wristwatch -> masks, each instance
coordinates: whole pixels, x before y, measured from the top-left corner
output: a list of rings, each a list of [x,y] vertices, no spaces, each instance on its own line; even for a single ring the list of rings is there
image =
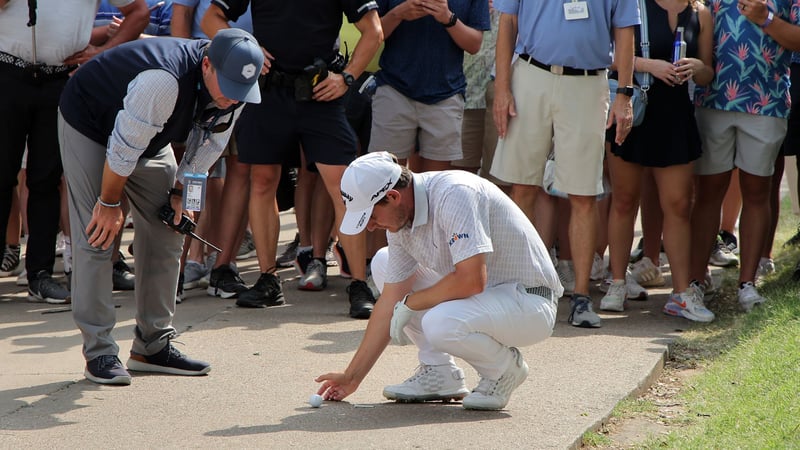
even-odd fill
[[[633,97],[634,93],[634,86],[626,86],[622,87],[618,87],[616,90],[616,94],[619,94],[624,95],[629,97]]]
[[[344,79],[345,84],[349,87],[350,86],[355,82],[355,77],[351,74],[347,72],[342,72],[342,75]]]
[[[455,26],[458,20],[457,16],[455,12],[452,12],[449,21],[442,25],[446,28],[449,28]]]
[[[766,19],[763,24],[759,25],[762,29],[765,28],[773,22],[774,17],[774,13],[771,11],[769,11]]]

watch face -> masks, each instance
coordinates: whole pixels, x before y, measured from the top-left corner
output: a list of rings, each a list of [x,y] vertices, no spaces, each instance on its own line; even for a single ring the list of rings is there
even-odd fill
[[[345,83],[347,86],[351,86],[354,82],[355,80],[354,76],[348,73],[344,73],[343,75]]]

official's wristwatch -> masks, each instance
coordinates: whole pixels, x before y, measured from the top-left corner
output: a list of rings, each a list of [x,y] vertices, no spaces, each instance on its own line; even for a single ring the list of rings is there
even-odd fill
[[[457,16],[455,12],[452,12],[449,21],[443,25],[445,28],[449,28],[455,26],[458,20]]]
[[[616,90],[616,94],[619,94],[624,95],[629,97],[633,97],[634,93],[634,87],[632,86],[625,86],[623,87],[618,87]]]
[[[342,72],[342,75],[345,83],[348,87],[354,84],[355,80],[355,77],[351,74],[347,72]]]

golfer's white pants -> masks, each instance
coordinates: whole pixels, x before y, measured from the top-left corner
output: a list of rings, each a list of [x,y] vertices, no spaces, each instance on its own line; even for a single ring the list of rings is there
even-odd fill
[[[556,319],[556,304],[550,299],[527,293],[522,285],[516,283],[501,285],[485,289],[482,293],[463,299],[446,301],[430,309],[417,312],[405,328],[406,333],[419,349],[419,359],[422,364],[431,365],[454,364],[453,356],[459,357],[474,367],[481,376],[492,379],[499,379],[512,362],[512,353],[504,350],[508,347],[523,347],[542,341],[551,335]],[[373,279],[379,290],[382,292],[387,269],[388,253],[387,248],[382,248],[372,259],[371,267]],[[445,275],[421,266],[417,272],[413,290],[417,291],[433,285]]]

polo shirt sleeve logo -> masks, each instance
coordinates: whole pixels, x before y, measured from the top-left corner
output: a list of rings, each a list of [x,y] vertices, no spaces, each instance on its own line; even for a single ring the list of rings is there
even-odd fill
[[[254,64],[250,63],[245,65],[244,65],[241,72],[242,76],[246,79],[250,79],[254,76],[256,72],[256,68]]]
[[[457,241],[463,239],[467,239],[469,238],[469,234],[465,233],[453,233],[449,241],[449,246],[451,246]]]

